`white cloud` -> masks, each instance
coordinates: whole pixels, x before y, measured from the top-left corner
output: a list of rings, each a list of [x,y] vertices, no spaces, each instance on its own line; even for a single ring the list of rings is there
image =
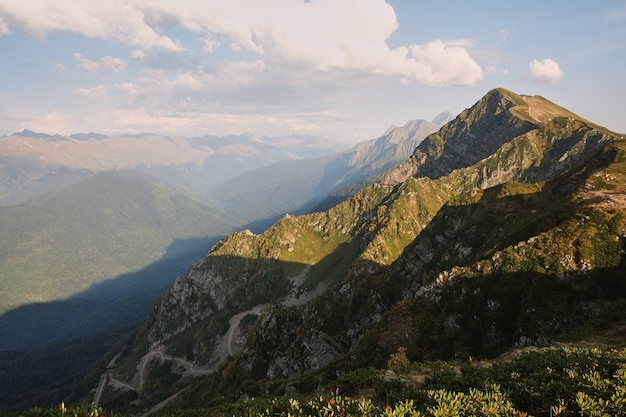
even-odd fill
[[[91,88],[79,88],[74,90],[74,93],[85,98],[94,99],[100,99],[106,97],[107,94],[105,86],[103,84],[99,84],[95,87]]]
[[[266,0],[262,2],[251,0],[179,0],[175,2],[168,0],[110,0],[106,2],[67,0],[34,0],[24,1],[0,0],[0,30],[23,30],[40,37],[51,31],[70,31],[90,37],[113,39],[144,48],[162,48],[178,52],[184,49],[180,43],[163,34],[170,27],[183,28],[196,34],[203,43],[205,53],[214,53],[221,44],[230,45],[233,51],[246,51],[263,60],[266,66],[325,72],[344,70],[395,77],[414,82],[435,86],[458,85],[473,85],[482,80],[482,70],[465,49],[473,42],[462,39],[446,43],[435,41],[421,45],[413,44],[391,49],[386,42],[398,26],[396,15],[392,7],[382,0]],[[84,68],[96,67],[95,63],[85,62]],[[112,68],[120,68],[111,62]]]
[[[129,53],[130,57],[137,60],[142,61],[148,58],[148,54],[141,50],[134,50]]]
[[[549,58],[545,58],[541,60],[535,59],[529,63],[529,75],[533,82],[538,85],[550,85],[555,83],[563,77],[564,73],[556,62]]]
[[[410,78],[421,83],[437,86],[456,85],[473,85],[482,80],[482,70],[480,66],[474,62],[465,49],[458,47],[447,47],[441,41],[437,40],[422,46],[413,44],[410,48],[411,59],[410,64]]]
[[[182,50],[181,46],[168,37],[160,35],[157,31],[146,22],[142,0],[134,0],[130,1],[122,0],[94,1],[66,0],[30,0],[26,1],[0,0],[0,33],[6,33],[15,30],[25,31],[43,39],[48,32],[57,31],[67,31],[77,33],[88,37],[106,39],[114,39],[130,44],[145,47],[158,47],[173,50]]]
[[[475,46],[476,42],[472,39],[461,38],[457,39],[452,39],[444,41],[443,44],[447,47],[472,48],[471,47]]]
[[[98,59],[94,59],[86,57],[79,53],[75,53],[74,56],[77,61],[81,67],[86,71],[91,72],[106,71],[121,72],[125,70],[126,66],[126,62],[122,59],[116,58],[109,56],[105,56]]]
[[[215,39],[214,38],[211,34],[207,34],[204,38],[203,40],[204,46],[203,51],[210,54],[214,52],[221,44],[222,43]]]
[[[56,112],[37,111],[42,131],[60,131],[63,123],[73,126],[71,133],[83,130],[128,132],[173,131],[183,135],[240,133],[246,131],[274,134],[304,132],[336,136],[339,131],[353,138],[361,138],[371,127],[369,119],[356,127],[353,112],[359,102],[378,102],[379,97],[386,98],[390,87],[405,90],[398,82],[433,86],[474,85],[483,79],[483,70],[468,52],[476,47],[473,40],[462,38],[391,46],[388,42],[399,25],[393,8],[382,0],[176,0],[113,0],[97,2],[93,0],[0,0],[0,35],[12,31],[24,31],[42,38],[53,32],[63,31],[111,42],[102,54],[86,46],[73,48],[75,64],[66,62],[69,72],[77,68],[90,73],[89,84],[73,84],[67,102]],[[79,76],[71,80],[67,82],[83,83],[86,78]],[[56,42],[58,37],[50,36],[49,42]],[[105,72],[124,72],[114,76]],[[103,56],[107,53],[121,57]]]
[[[56,63],[54,69],[55,73],[60,74],[65,73],[67,69],[67,67],[62,63]]]

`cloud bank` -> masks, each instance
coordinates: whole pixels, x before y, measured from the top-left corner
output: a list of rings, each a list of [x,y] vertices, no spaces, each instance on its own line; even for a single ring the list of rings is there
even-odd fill
[[[122,59],[109,56],[105,56],[101,58],[96,59],[88,58],[77,52],[74,55],[74,57],[77,61],[82,69],[88,72],[110,71],[117,72],[123,72],[126,68],[126,62]]]
[[[207,54],[218,53],[220,48],[227,48],[232,52],[245,51],[260,60],[268,71],[276,68],[325,72],[342,71],[399,78],[404,81],[436,86],[460,85],[471,86],[481,81],[483,76],[482,69],[462,46],[445,44],[437,40],[421,44],[412,44],[391,49],[386,42],[398,26],[394,10],[382,0],[312,0],[308,2],[293,0],[267,0],[262,2],[246,0],[181,0],[174,2],[167,0],[110,0],[105,2],[70,0],[34,0],[24,1],[0,0],[0,34],[23,30],[41,38],[54,31],[68,31],[88,37],[118,41],[138,48],[134,54],[135,59],[155,50],[182,52],[190,47],[169,33],[174,29],[183,29],[194,34],[204,45],[203,52]],[[84,57],[76,57],[87,71],[105,70],[122,71],[124,64],[110,57],[89,61]]]

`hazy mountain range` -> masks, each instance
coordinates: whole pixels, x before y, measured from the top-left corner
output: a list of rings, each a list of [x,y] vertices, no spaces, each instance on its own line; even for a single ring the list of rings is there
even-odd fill
[[[0,247],[0,350],[12,350],[6,361],[17,364],[16,354],[29,360],[34,356],[59,355],[75,359],[63,371],[73,375],[84,371],[84,364],[105,353],[116,340],[106,335],[115,334],[118,338],[136,328],[144,319],[151,305],[173,280],[206,254],[216,241],[246,225],[260,231],[286,212],[301,212],[327,197],[337,188],[383,170],[407,157],[417,144],[441,125],[423,121],[414,121],[401,128],[391,128],[382,137],[357,145],[351,150],[321,138],[294,136],[279,138],[260,138],[249,135],[222,137],[175,138],[148,134],[111,137],[93,133],[64,136],[25,131],[0,139],[0,227],[4,232]],[[97,348],[68,353],[66,343],[81,345],[103,337],[108,341]],[[41,395],[54,395],[46,378],[39,377],[34,385]],[[33,382],[32,374],[23,366],[25,378]],[[21,395],[40,395],[23,389]],[[452,117],[444,113],[439,119]]]
[[[268,226],[268,220],[290,211],[302,212],[327,196],[339,186],[358,181],[404,159],[423,138],[437,129],[440,125],[423,121],[414,121],[401,128],[392,127],[382,137],[355,146],[352,151],[336,152],[331,141],[307,136],[292,136],[280,138],[258,138],[251,135],[220,137],[206,136],[188,139],[149,135],[109,137],[93,133],[64,136],[25,131],[0,139],[2,201],[0,221],[5,238],[0,248],[1,278],[4,285],[0,298],[0,312],[27,302],[41,302],[74,294],[103,279],[134,271],[159,259],[173,240],[203,239],[206,252],[212,242],[246,223],[256,222]],[[27,201],[20,201],[30,195],[37,195]],[[442,120],[452,115],[441,114]],[[223,181],[238,174],[233,180]]]
[[[20,202],[44,192],[65,187],[94,173],[110,170],[136,169],[163,180],[176,187],[201,195],[212,187],[249,170],[275,163],[282,160],[314,158],[335,153],[346,148],[346,145],[321,138],[309,136],[291,136],[279,138],[264,138],[248,135],[218,137],[207,135],[201,137],[185,138],[149,134],[108,137],[98,134],[77,134],[66,137],[24,130],[18,133],[0,138],[0,203],[5,204]]]

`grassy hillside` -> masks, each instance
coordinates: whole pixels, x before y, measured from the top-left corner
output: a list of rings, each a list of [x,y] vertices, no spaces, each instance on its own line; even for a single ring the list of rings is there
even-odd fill
[[[0,207],[0,227],[3,237],[0,247],[0,280],[3,284],[0,300],[0,313],[26,303],[41,302],[69,296],[86,289],[94,283],[125,273],[136,271],[166,255],[166,251],[175,239],[210,238],[216,239],[232,230],[237,224],[232,218],[183,196],[161,183],[112,172],[107,172],[92,177],[74,186],[42,196],[19,205]],[[167,255],[178,255],[188,248],[181,247],[176,249],[180,253]]]
[[[0,384],[3,388],[0,398],[0,409],[25,407],[32,403],[44,404],[69,398],[80,398],[86,394],[104,368],[101,359],[113,347],[128,339],[142,322],[154,302],[178,275],[184,274],[196,260],[202,258],[216,241],[238,225],[232,218],[184,196],[163,184],[138,173],[107,172],[93,176],[77,185],[44,195],[23,204],[0,207],[0,228],[3,238],[0,244]]]
[[[310,392],[278,396],[249,397],[233,401],[205,402],[202,407],[189,408],[186,402],[192,399],[188,392],[182,392],[176,406],[166,404],[152,413],[165,417],[192,416],[330,416],[361,416],[365,417],[390,416],[438,417],[445,416],[508,416],[515,417],[550,416],[624,416],[626,399],[626,351],[622,349],[605,349],[564,346],[557,348],[517,350],[494,360],[486,361],[471,360],[412,362],[407,357],[403,346],[390,355],[383,368],[368,367],[347,372]],[[32,407],[19,415],[41,415],[64,416],[127,415],[92,405],[74,405],[58,402],[56,407]],[[298,381],[290,381],[292,391],[297,389]]]

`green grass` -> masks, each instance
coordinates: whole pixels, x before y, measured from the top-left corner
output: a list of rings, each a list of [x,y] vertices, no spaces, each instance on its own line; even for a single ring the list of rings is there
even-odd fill
[[[0,303],[0,313],[22,304],[66,297],[83,290],[100,281],[140,269],[164,256],[176,239],[209,238],[216,239],[236,227],[236,221],[199,203],[176,194],[164,185],[125,177],[119,174],[106,173],[91,178],[73,187],[46,195],[17,206],[0,207],[0,228],[3,232],[3,240],[0,246],[0,280],[5,284]]]

